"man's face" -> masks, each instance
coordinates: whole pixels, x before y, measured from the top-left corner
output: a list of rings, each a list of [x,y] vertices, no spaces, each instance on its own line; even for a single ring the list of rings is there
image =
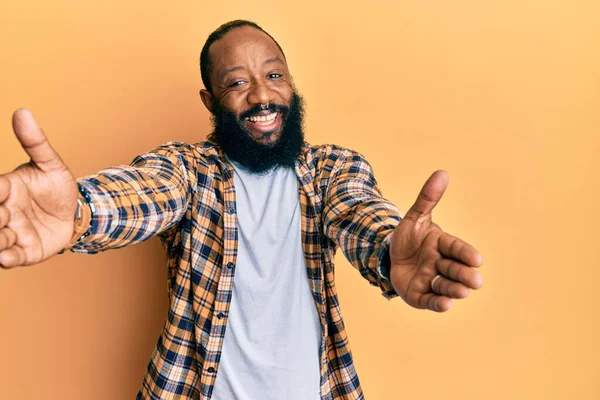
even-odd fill
[[[242,27],[234,29],[212,44],[209,51],[211,66],[212,100],[217,107],[235,114],[241,126],[257,143],[272,147],[281,137],[285,117],[282,110],[290,107],[294,91],[291,79],[284,56],[274,41],[265,33],[251,27]],[[270,105],[271,109],[261,110],[261,105]]]

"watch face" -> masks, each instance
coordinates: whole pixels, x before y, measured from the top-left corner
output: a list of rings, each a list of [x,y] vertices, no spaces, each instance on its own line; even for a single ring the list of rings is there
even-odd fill
[[[77,200],[77,206],[75,215],[75,219],[81,219],[82,215],[82,208],[83,204],[81,199],[79,197]]]

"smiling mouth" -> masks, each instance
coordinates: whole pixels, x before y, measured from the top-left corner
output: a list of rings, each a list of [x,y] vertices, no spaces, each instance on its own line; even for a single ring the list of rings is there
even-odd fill
[[[264,110],[245,118],[246,127],[250,135],[256,140],[264,144],[271,144],[277,141],[281,132],[282,120],[282,114],[278,111],[268,111]]]
[[[278,112],[273,112],[263,115],[254,115],[246,118],[246,121],[249,121],[257,125],[263,126],[267,126],[272,124],[278,116]]]

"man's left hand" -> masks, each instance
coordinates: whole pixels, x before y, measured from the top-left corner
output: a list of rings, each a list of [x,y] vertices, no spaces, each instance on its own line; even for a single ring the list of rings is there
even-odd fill
[[[467,243],[442,231],[432,220],[431,212],[441,198],[448,184],[448,174],[443,171],[436,171],[425,183],[416,201],[406,214],[394,231],[390,245],[390,256],[391,262],[390,275],[391,283],[398,294],[412,307],[442,312],[448,310],[452,304],[452,299],[459,299],[467,297],[472,289],[479,289],[482,285],[482,278],[477,269],[484,262],[479,252]]]

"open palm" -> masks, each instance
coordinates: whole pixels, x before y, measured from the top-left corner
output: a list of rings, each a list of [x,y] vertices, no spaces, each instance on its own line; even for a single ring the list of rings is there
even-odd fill
[[[43,132],[27,110],[17,110],[13,116],[13,129],[24,150],[31,158],[30,162],[21,165],[12,172],[0,176],[0,266],[7,267],[35,264],[56,254],[67,245],[72,235],[78,194],[77,184],[71,172],[51,146]]]
[[[390,256],[391,262],[390,279],[397,293],[411,306],[441,312],[448,310],[452,304],[452,299],[466,298],[472,289],[479,289],[482,284],[481,276],[475,268],[482,264],[482,258],[477,250],[465,242],[442,231],[432,220],[431,212],[442,196],[448,184],[448,175],[443,171],[436,171],[424,185],[415,203],[409,210],[394,231],[390,247]]]

